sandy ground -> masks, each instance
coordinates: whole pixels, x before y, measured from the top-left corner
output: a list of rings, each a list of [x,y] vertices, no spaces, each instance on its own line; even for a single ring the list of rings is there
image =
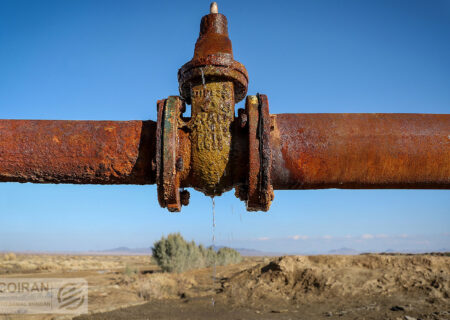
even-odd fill
[[[79,316],[77,320],[98,319],[323,319],[424,319],[450,319],[450,257],[431,255],[381,255],[371,254],[354,256],[290,256],[274,258],[247,258],[240,264],[217,268],[216,280],[213,284],[211,269],[192,270],[181,274],[162,273],[147,256],[78,256],[56,255],[22,255],[0,260],[0,277],[83,277],[89,282],[89,315]],[[0,319],[72,319],[68,316],[35,315],[0,315]]]

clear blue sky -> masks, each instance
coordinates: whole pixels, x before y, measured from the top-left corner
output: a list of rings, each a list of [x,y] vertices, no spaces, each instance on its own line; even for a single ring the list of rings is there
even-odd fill
[[[450,109],[450,1],[389,0],[385,1],[219,1],[219,10],[227,16],[235,58],[246,66],[250,76],[249,94],[260,92],[268,95],[271,113],[350,112],[448,113]],[[209,11],[209,1],[88,1],[84,0],[46,1],[1,0],[0,5],[0,119],[23,119],[125,120],[156,119],[155,100],[178,93],[177,69],[192,57],[201,17]],[[450,247],[450,191],[386,190],[380,191],[322,190],[318,191],[277,191],[270,213],[248,213],[232,192],[216,199],[218,244],[274,251],[301,252],[323,252],[344,246],[362,250],[433,250]],[[180,231],[186,238],[210,244],[211,234],[211,199],[191,191],[191,204],[178,214],[171,214],[158,207],[155,186],[109,186],[41,185],[4,183],[0,187],[0,250],[90,250],[111,248],[119,246],[148,247],[163,234]]]

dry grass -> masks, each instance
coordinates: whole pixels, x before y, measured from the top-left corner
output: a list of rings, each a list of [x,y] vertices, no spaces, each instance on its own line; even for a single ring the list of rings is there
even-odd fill
[[[92,256],[70,255],[33,254],[22,254],[6,253],[0,259],[0,274],[40,273],[57,272],[70,272],[88,270],[113,270],[123,268],[128,265],[136,266],[149,264],[151,258],[147,256]]]
[[[5,261],[12,261],[16,260],[17,256],[16,258],[16,254],[11,252],[12,253],[8,253],[4,254],[3,259]]]
[[[162,299],[178,298],[186,295],[186,293],[192,288],[197,285],[197,283],[194,278],[185,275],[156,273],[140,278],[133,287],[134,291],[137,292],[138,296],[147,301],[153,299],[161,300]]]
[[[73,255],[1,254],[0,259],[0,273],[4,277],[30,276],[35,277],[74,277],[85,278],[89,284],[89,312],[102,312],[147,302],[157,305],[167,300],[184,305],[185,301],[196,301],[200,299],[214,297],[231,306],[249,307],[264,311],[292,309],[299,305],[312,305],[315,313],[334,312],[345,307],[349,310],[358,310],[362,308],[372,308],[375,303],[379,311],[370,309],[377,316],[372,319],[386,318],[381,315],[389,311],[395,300],[414,304],[416,314],[427,313],[437,310],[448,304],[450,293],[450,257],[431,255],[372,255],[346,256],[292,256],[277,258],[245,258],[242,263],[226,266],[218,266],[216,275],[217,281],[213,284],[211,268],[197,269],[178,274],[163,273],[149,256],[85,256]],[[35,319],[49,320],[53,317],[42,316]],[[7,319],[20,319],[15,316]]]

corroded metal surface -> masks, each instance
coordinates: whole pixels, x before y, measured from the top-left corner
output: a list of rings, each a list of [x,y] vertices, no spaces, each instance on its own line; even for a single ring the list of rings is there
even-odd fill
[[[274,189],[355,188],[450,188],[450,115],[412,114],[280,114],[271,116],[273,127],[271,134],[272,165],[271,176]],[[88,184],[152,184],[156,182],[152,161],[156,156],[155,121],[57,121],[35,120],[0,120],[0,182],[65,183]],[[228,188],[244,184],[248,171],[248,157],[247,132],[235,123],[233,127],[230,163],[232,180]],[[180,187],[195,186],[190,177],[190,134],[178,128],[178,144],[179,154],[183,155],[183,167],[180,173]]]
[[[263,95],[248,96],[246,102],[246,113],[248,117],[249,161],[249,169],[247,186],[246,190],[247,196],[241,194],[241,189],[238,196],[245,198],[248,211],[268,211],[271,203],[274,197],[270,176],[271,160],[270,137],[271,125],[271,121],[267,96]]]
[[[248,76],[244,66],[233,59],[232,45],[228,35],[227,19],[224,15],[217,13],[210,13],[202,18],[199,37],[196,43],[193,59],[180,68],[178,75],[180,93],[187,103],[192,105],[192,118],[187,124],[191,138],[191,170],[189,178],[185,183],[204,193],[209,196],[221,195],[224,191],[231,189],[234,181],[232,163],[231,159],[235,154],[232,150],[237,144],[232,142],[232,132],[234,128],[234,104],[245,97],[248,84]]]
[[[181,114],[185,109],[184,104],[179,97],[172,96],[167,99],[161,100],[157,102],[158,110],[156,145],[156,179],[158,187],[158,200],[162,208],[166,206],[170,212],[180,212],[182,203],[187,206],[189,199],[189,194],[185,191],[183,197],[183,201],[181,201],[180,188],[180,175],[184,168],[184,162],[183,157],[180,153],[178,130],[181,119]]]
[[[272,164],[272,181],[275,189],[359,188],[446,188],[450,188],[450,115],[414,114],[280,114],[272,116],[274,128],[271,134]]]
[[[151,121],[58,121],[36,120],[0,120],[0,182],[66,183],[83,184],[155,184],[155,175],[151,167],[151,161],[155,153],[155,122]]]
[[[233,59],[232,45],[228,35],[227,20],[225,16],[219,13],[212,13],[203,17],[201,21],[199,38],[196,43],[193,59],[181,67],[178,73],[178,78],[180,90],[180,95],[185,99],[188,104],[191,104],[191,94],[194,83],[226,81],[231,81],[233,85],[234,98],[236,103],[244,99],[247,92],[248,82],[248,74],[244,66]]]
[[[191,130],[191,137],[192,145],[191,154],[192,170],[191,175],[195,188],[202,191],[207,195],[212,196],[222,194],[225,190],[230,188],[231,170],[229,166],[229,161],[231,146],[231,124],[234,119],[234,94],[232,82],[212,82],[204,84],[198,84],[192,88],[192,118],[188,125]]]
[[[244,66],[238,62],[233,60],[231,56],[225,55],[215,55],[191,61],[183,66],[178,73],[178,78],[180,89],[180,94],[186,101],[186,103],[191,104],[191,81],[201,82],[203,79],[208,82],[219,80],[231,81],[234,85],[235,102],[237,103],[243,99],[244,99],[247,92],[248,82],[248,75]]]

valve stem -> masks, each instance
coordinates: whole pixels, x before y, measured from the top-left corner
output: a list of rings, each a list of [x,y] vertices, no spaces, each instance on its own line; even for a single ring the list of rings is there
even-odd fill
[[[218,7],[217,2],[212,2],[210,6],[210,14],[217,14],[218,12]]]

